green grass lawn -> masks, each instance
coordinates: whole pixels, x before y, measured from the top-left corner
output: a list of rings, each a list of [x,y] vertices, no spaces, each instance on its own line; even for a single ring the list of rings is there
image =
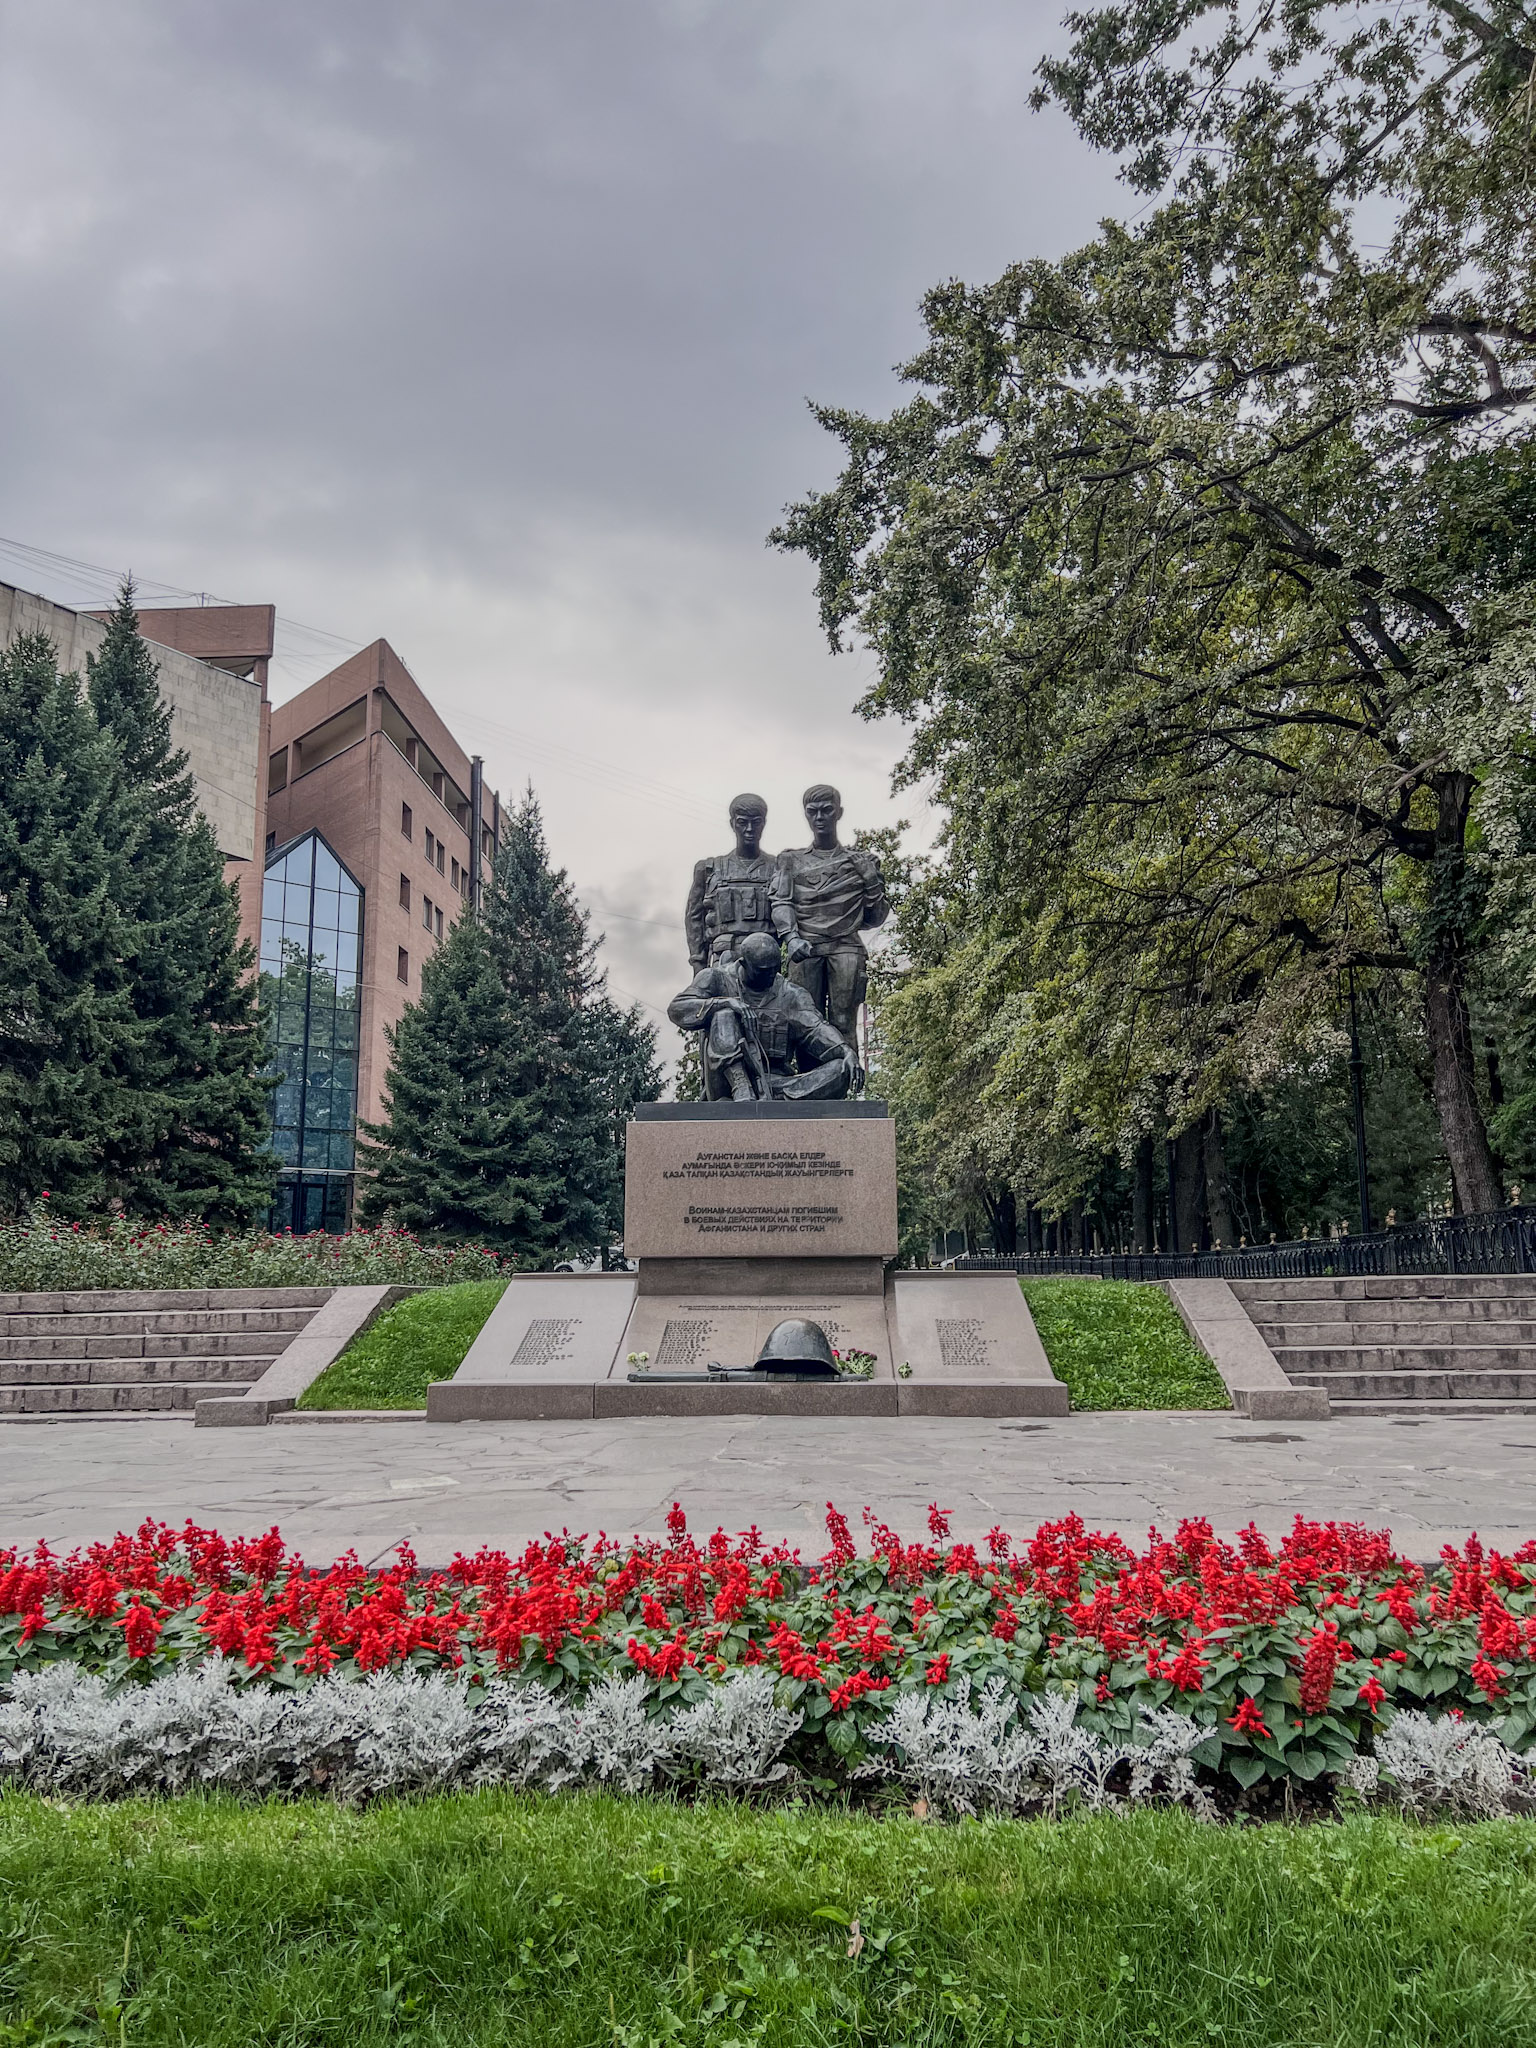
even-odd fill
[[[1024,1278],[1020,1284],[1055,1375],[1069,1387],[1073,1410],[1176,1409],[1228,1409],[1231,1405],[1219,1373],[1190,1338],[1170,1300],[1154,1285],[1104,1280]]]
[[[489,1792],[352,1810],[192,1800],[85,1807],[9,1794],[0,1804],[0,2043],[197,2044],[530,2044],[530,2048],[653,2048],[673,2043],[952,2048],[1211,2048],[1514,2048],[1536,2032],[1536,1825],[1518,1821],[1426,1829],[1371,1818],[1310,1827],[1202,1828],[1181,1813],[955,1827],[778,1811]]]
[[[424,1408],[428,1384],[453,1375],[507,1284],[503,1281],[479,1281],[429,1289],[398,1302],[348,1347],[344,1354],[313,1383],[296,1404],[302,1409]]]

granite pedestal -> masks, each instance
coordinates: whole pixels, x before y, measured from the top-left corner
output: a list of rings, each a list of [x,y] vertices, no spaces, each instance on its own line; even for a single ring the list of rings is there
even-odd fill
[[[882,1103],[782,1103],[645,1104],[627,1128],[626,1248],[636,1273],[522,1276],[513,1280],[453,1379],[428,1389],[428,1418],[433,1421],[578,1419],[628,1415],[1009,1416],[1067,1413],[1067,1390],[1054,1378],[1015,1280],[1009,1275],[893,1271],[897,1242],[895,1132]],[[837,1350],[859,1349],[875,1359],[870,1380],[771,1382],[647,1379],[646,1372],[704,1372],[709,1365],[751,1366],[771,1328],[791,1315],[819,1322]]]

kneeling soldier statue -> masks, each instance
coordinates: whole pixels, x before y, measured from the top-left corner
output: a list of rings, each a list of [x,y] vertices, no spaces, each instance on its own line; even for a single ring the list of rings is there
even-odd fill
[[[840,1099],[849,1093],[857,1071],[854,1053],[838,1031],[822,1017],[805,991],[789,983],[780,972],[780,943],[769,933],[757,932],[740,939],[734,957],[704,968],[668,1008],[668,1017],[679,1029],[704,1031],[702,1059],[706,1099]]]

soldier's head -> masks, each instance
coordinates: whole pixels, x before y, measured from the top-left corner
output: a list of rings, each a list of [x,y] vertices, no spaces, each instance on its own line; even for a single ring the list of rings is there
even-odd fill
[[[837,825],[844,813],[839,792],[829,784],[818,784],[806,789],[802,800],[804,813],[812,834],[813,843],[820,847],[836,845]]]
[[[760,990],[769,986],[779,971],[781,962],[780,944],[776,937],[766,932],[755,932],[747,936],[741,943],[737,955],[743,979],[749,985]]]
[[[746,792],[736,796],[731,800],[728,810],[729,823],[736,839],[738,853],[748,857],[754,857],[760,848],[767,815],[767,802],[756,793]]]

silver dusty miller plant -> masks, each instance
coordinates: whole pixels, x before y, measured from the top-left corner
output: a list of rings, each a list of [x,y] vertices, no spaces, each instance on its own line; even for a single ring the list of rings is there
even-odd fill
[[[1491,1728],[1449,1715],[1433,1718],[1419,1710],[1400,1710],[1375,1737],[1375,1756],[1356,1758],[1346,1774],[1347,1781],[1362,1797],[1387,1799],[1415,1817],[1443,1812],[1469,1818],[1495,1817],[1528,1806],[1536,1796],[1536,1758],[1516,1754]]]
[[[937,1811],[950,1813],[1011,1812],[1038,1805],[1054,1815],[1065,1807],[1093,1811],[1119,1805],[1109,1783],[1119,1765],[1130,1765],[1128,1795],[1132,1804],[1147,1801],[1157,1793],[1186,1803],[1203,1818],[1215,1818],[1216,1804],[1197,1782],[1191,1755],[1211,1731],[1167,1709],[1143,1712],[1136,1742],[1109,1741],[1076,1724],[1077,1694],[1058,1690],[1035,1696],[1025,1703],[1026,1721],[1017,1719],[1015,1697],[998,1677],[983,1686],[973,1708],[968,1684],[947,1698],[911,1694],[898,1701],[881,1727],[870,1732],[869,1740],[891,1753],[862,1767],[866,1772],[891,1777]]]
[[[734,1792],[775,1782],[788,1768],[778,1758],[801,1719],[776,1707],[769,1675],[756,1670],[735,1673],[670,1723],[649,1718],[644,1679],[610,1676],[580,1700],[506,1682],[473,1688],[442,1674],[379,1673],[360,1683],[326,1679],[303,1691],[233,1684],[228,1667],[212,1662],[114,1691],[97,1675],[63,1662],[38,1674],[18,1673],[0,1695],[0,1784],[98,1798],[216,1786],[259,1796],[317,1790],[348,1800],[494,1784],[547,1791],[583,1782],[635,1794],[667,1774],[687,1774]]]

